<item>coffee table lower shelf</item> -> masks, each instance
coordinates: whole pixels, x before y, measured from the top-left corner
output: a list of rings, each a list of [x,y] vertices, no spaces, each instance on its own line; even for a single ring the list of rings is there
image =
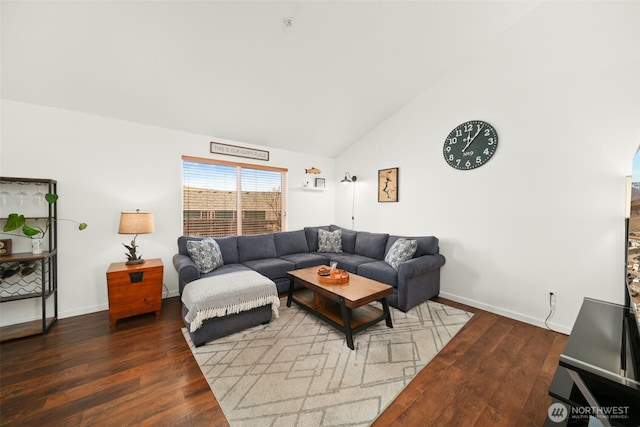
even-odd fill
[[[291,307],[291,302],[295,303],[307,312],[311,313],[345,334],[348,347],[354,350],[353,335],[383,320],[389,328],[393,327],[388,305],[386,297],[378,301],[384,306],[382,310],[370,305],[365,305],[352,309],[346,306],[345,301],[343,297],[338,297],[339,301],[334,301],[325,297],[320,294],[309,289],[301,289],[289,296],[287,302],[287,306]]]

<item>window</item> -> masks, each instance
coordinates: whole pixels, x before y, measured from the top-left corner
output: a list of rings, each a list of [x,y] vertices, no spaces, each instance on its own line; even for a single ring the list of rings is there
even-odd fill
[[[286,230],[286,192],[287,169],[205,159],[183,156],[183,177],[182,181],[183,197],[183,235],[221,237],[231,235],[246,235]]]

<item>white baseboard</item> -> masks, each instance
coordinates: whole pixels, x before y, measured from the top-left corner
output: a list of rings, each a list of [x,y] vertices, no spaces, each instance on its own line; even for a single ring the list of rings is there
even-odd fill
[[[78,308],[71,310],[59,311],[58,318],[60,319],[72,317],[87,314],[108,310],[108,303],[106,304],[102,304],[88,307],[84,307]]]
[[[570,334],[572,327],[551,322],[547,322],[548,328],[543,319],[539,319],[528,316],[509,310],[499,307],[490,305],[474,300],[445,292],[440,292],[438,296],[460,303],[464,304],[512,319],[520,321],[546,329],[550,329],[554,331],[568,335]]]
[[[66,318],[103,311],[108,311],[108,303],[90,307],[84,307],[79,309],[69,310],[63,312],[59,312],[59,319]],[[162,298],[164,299],[179,296],[179,292],[176,290],[167,292],[166,289],[163,289],[163,294]]]

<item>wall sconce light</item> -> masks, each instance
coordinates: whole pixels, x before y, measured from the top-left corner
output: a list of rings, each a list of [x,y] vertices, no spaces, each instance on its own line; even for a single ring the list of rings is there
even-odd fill
[[[352,208],[352,215],[351,217],[352,221],[352,225],[351,229],[354,229],[355,223],[355,182],[357,181],[357,177],[355,175],[353,176],[348,172],[346,172],[344,178],[339,182],[344,183],[353,183]]]
[[[129,246],[123,243],[123,245],[130,251],[126,255],[129,260],[125,263],[128,265],[141,264],[145,262],[136,252],[137,245],[136,245],[135,241],[138,234],[148,234],[155,231],[153,213],[147,212],[142,212],[138,209],[134,212],[121,212],[121,216],[118,233],[121,234],[135,234],[135,235]]]
[[[346,172],[344,177],[345,178],[340,181],[342,183],[349,183],[354,182],[358,179],[357,178],[356,176],[351,176],[349,172]]]

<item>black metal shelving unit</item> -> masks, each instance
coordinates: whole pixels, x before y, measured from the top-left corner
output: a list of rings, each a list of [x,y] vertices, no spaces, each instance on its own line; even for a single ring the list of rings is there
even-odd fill
[[[58,318],[57,248],[57,202],[52,204],[47,203],[41,207],[42,215],[38,214],[34,216],[26,215],[28,221],[44,224],[49,220],[50,226],[47,235],[48,250],[36,255],[30,252],[21,252],[0,256],[0,267],[4,276],[0,282],[0,304],[8,304],[29,299],[39,299],[41,307],[41,319],[0,326],[0,341],[4,341],[47,332]],[[40,189],[44,187],[47,193],[57,194],[57,180],[47,179],[0,177],[0,185],[7,187],[26,186]],[[3,206],[0,224],[4,225],[10,212]],[[8,276],[7,270],[16,271]],[[2,238],[12,237],[3,234]],[[18,235],[17,239],[24,238]],[[20,234],[18,229],[15,234]]]

